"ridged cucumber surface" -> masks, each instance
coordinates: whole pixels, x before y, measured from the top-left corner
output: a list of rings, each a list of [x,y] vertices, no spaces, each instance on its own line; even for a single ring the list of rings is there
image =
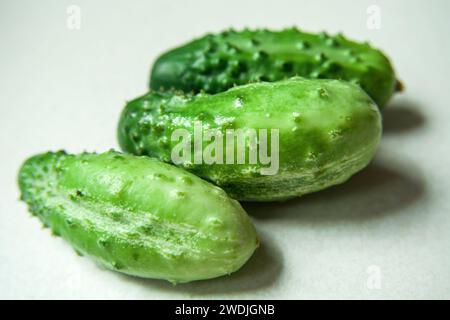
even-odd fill
[[[121,116],[118,131],[119,143],[124,151],[140,155],[149,155],[167,162],[173,161],[172,152],[181,142],[173,138],[173,133],[179,129],[188,130],[193,137],[195,124],[200,122],[203,127],[213,128],[225,135],[227,129],[242,130],[246,142],[255,138],[246,131],[266,129],[268,137],[272,129],[278,130],[279,148],[279,167],[277,173],[272,175],[262,174],[261,169],[269,166],[259,161],[255,164],[249,161],[250,151],[247,147],[245,163],[205,163],[195,163],[195,136],[191,140],[192,155],[188,161],[177,164],[225,189],[230,196],[238,200],[259,201],[281,200],[320,190],[345,181],[368,164],[376,151],[382,131],[380,112],[372,99],[357,85],[337,80],[295,78],[277,82],[262,82],[235,87],[225,92],[213,95],[205,94],[189,95],[173,92],[151,92],[128,103]],[[208,152],[208,143],[203,143],[201,152]],[[224,141],[223,154],[228,152]],[[236,145],[233,153],[237,154]]]
[[[379,50],[372,47],[368,44],[349,40],[341,34],[333,36],[323,32],[315,34],[299,31],[296,27],[279,31],[260,30],[226,31],[216,34],[209,34],[162,54],[155,62],[151,74],[150,87],[157,90],[174,88],[185,91],[216,93],[224,91],[235,85],[240,85],[258,81],[278,81],[294,76],[313,78],[341,79],[359,84],[382,109],[399,86],[390,60]]]
[[[213,278],[231,273],[239,269],[250,257],[258,244],[256,233],[251,221],[238,202],[229,198],[223,190],[183,170],[148,157],[139,157],[111,151],[103,154],[84,153],[77,155],[71,155],[64,152],[51,152],[38,155],[27,160],[20,169],[19,178],[21,197],[29,206],[29,210],[57,235],[65,239],[80,253],[90,257],[108,268],[131,275],[148,278],[166,279],[174,283]]]

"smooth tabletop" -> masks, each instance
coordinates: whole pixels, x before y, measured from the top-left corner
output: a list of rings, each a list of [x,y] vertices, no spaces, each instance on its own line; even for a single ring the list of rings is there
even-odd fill
[[[199,1],[98,1],[76,0],[10,1],[0,0],[0,162],[0,298],[127,299],[146,299],[221,298],[232,299],[389,298],[450,298],[450,92],[448,83],[450,48],[448,37],[450,30],[450,2],[442,0],[418,1],[305,1],[293,0],[261,1],[255,0]],[[161,52],[209,32],[217,32],[226,28],[263,27],[278,29],[294,25],[306,31],[342,32],[350,38],[371,43],[382,50],[391,58],[399,77],[405,85],[405,91],[394,98],[384,112],[384,133],[376,158],[367,168],[342,185],[284,203],[244,204],[261,236],[262,246],[242,269],[228,277],[174,286],[164,281],[137,279],[100,268],[86,257],[79,257],[62,239],[53,237],[18,199],[17,172],[22,162],[31,155],[49,150],[65,149],[70,152],[103,151],[118,147],[116,137],[117,120],[125,102],[145,92],[151,63]],[[80,12],[80,29],[73,28],[72,5]],[[379,25],[373,25],[373,9],[380,13]]]

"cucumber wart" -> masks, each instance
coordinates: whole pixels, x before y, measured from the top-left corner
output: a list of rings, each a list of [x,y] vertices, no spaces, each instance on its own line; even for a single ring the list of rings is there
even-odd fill
[[[359,84],[372,98],[380,108],[384,107],[394,92],[400,87],[389,59],[380,51],[365,43],[360,43],[346,39],[343,35],[331,36],[325,33],[317,34],[302,32],[295,28],[279,31],[259,30],[227,31],[217,34],[209,34],[165,53],[156,60],[151,72],[150,89],[172,88],[187,91],[214,93],[222,92],[235,85],[240,85],[258,81],[275,81],[294,76],[313,78],[341,79]]]
[[[54,153],[50,152],[32,157],[25,162],[19,171],[19,184],[23,200],[28,204],[31,212],[56,234],[68,241],[78,252],[89,256],[106,267],[128,274],[148,278],[166,279],[174,283],[218,277],[238,270],[251,256],[258,244],[255,230],[249,218],[238,202],[229,198],[223,190],[183,170],[148,157],[138,157],[111,151],[103,154],[90,154],[70,155],[62,151]]]
[[[195,122],[201,122],[204,126],[219,130],[222,134],[231,129],[243,132],[245,142],[250,140],[249,129],[276,129],[279,133],[279,167],[276,175],[261,175],[261,169],[265,167],[261,162],[253,164],[248,161],[239,164],[217,163],[210,164],[188,161],[178,164],[223,188],[230,196],[238,200],[261,201],[282,200],[320,190],[345,181],[352,175],[366,166],[372,158],[379,143],[381,132],[381,117],[378,109],[370,97],[357,85],[337,80],[307,79],[297,78],[276,82],[262,82],[235,87],[225,92],[213,95],[205,94],[189,95],[173,92],[151,92],[128,103],[121,116],[118,131],[119,143],[124,151],[140,155],[148,155],[167,162],[172,161],[172,150],[180,143],[171,136],[180,128],[193,134]],[[222,154],[228,153],[224,145]],[[193,146],[192,153],[198,152]],[[250,156],[247,149],[246,160]]]

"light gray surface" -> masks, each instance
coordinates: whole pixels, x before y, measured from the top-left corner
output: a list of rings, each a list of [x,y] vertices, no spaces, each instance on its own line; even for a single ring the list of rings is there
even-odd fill
[[[450,207],[449,92],[448,85],[450,45],[448,40],[450,1],[286,1],[235,0],[221,1],[1,1],[0,5],[0,137],[1,141],[0,192],[0,298],[9,298],[354,298],[450,298]],[[217,31],[230,26],[240,28],[244,26],[278,28],[294,24],[306,30],[335,32],[342,31],[351,38],[370,41],[387,52],[406,86],[406,92],[396,97],[385,112],[385,131],[379,152],[373,164],[344,185],[316,194],[282,204],[255,205],[247,206],[261,235],[263,246],[242,270],[228,278],[175,286],[159,281],[143,281],[101,269],[88,259],[77,256],[63,240],[51,236],[17,199],[16,175],[22,160],[35,153],[63,148],[71,152],[106,150],[117,145],[115,137],[116,123],[124,101],[145,92],[150,64],[158,53],[208,31]],[[66,7],[76,3],[81,9],[81,30],[69,30],[66,26]],[[381,10],[381,30],[368,30],[366,8],[375,3]],[[379,289],[370,284],[380,278]]]

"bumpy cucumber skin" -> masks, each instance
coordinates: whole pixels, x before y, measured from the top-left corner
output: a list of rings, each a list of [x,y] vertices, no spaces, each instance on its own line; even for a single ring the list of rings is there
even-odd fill
[[[214,93],[225,91],[235,85],[240,85],[258,81],[278,81],[294,76],[327,79],[340,79],[360,84],[363,88],[382,109],[395,91],[397,81],[393,68],[387,57],[380,51],[369,45],[348,40],[343,35],[331,36],[325,33],[315,34],[302,32],[295,28],[278,31],[259,30],[227,31],[217,34],[210,34],[162,54],[156,61],[151,72],[150,88],[158,90],[162,88],[168,89],[172,88],[187,91]]]
[[[41,154],[28,159],[21,168],[19,175],[19,184],[23,199],[29,206],[30,211],[55,233],[68,241],[78,252],[89,256],[108,268],[132,275],[148,278],[166,279],[174,283],[213,278],[234,272],[248,260],[257,246],[256,232],[247,214],[236,201],[229,198],[223,190],[181,169],[147,157],[137,157],[112,151],[100,154],[69,155],[63,152]]]
[[[310,80],[296,77],[291,79],[277,82],[262,82],[235,87],[225,92],[213,95],[204,94],[186,95],[169,92],[151,92],[128,103],[121,116],[118,130],[119,144],[124,151],[140,155],[149,155],[167,162],[171,162],[171,151],[179,141],[171,141],[171,133],[180,128],[188,130],[192,135],[194,123],[199,121],[223,132],[227,129],[279,129],[279,172],[275,175],[261,175],[260,169],[268,166],[259,164],[226,164],[194,164],[190,162],[181,164],[186,169],[220,186],[234,199],[246,201],[269,201],[286,199],[320,190],[345,181],[352,175],[366,166],[373,157],[381,137],[381,117],[378,108],[369,96],[357,85],[337,80]]]

